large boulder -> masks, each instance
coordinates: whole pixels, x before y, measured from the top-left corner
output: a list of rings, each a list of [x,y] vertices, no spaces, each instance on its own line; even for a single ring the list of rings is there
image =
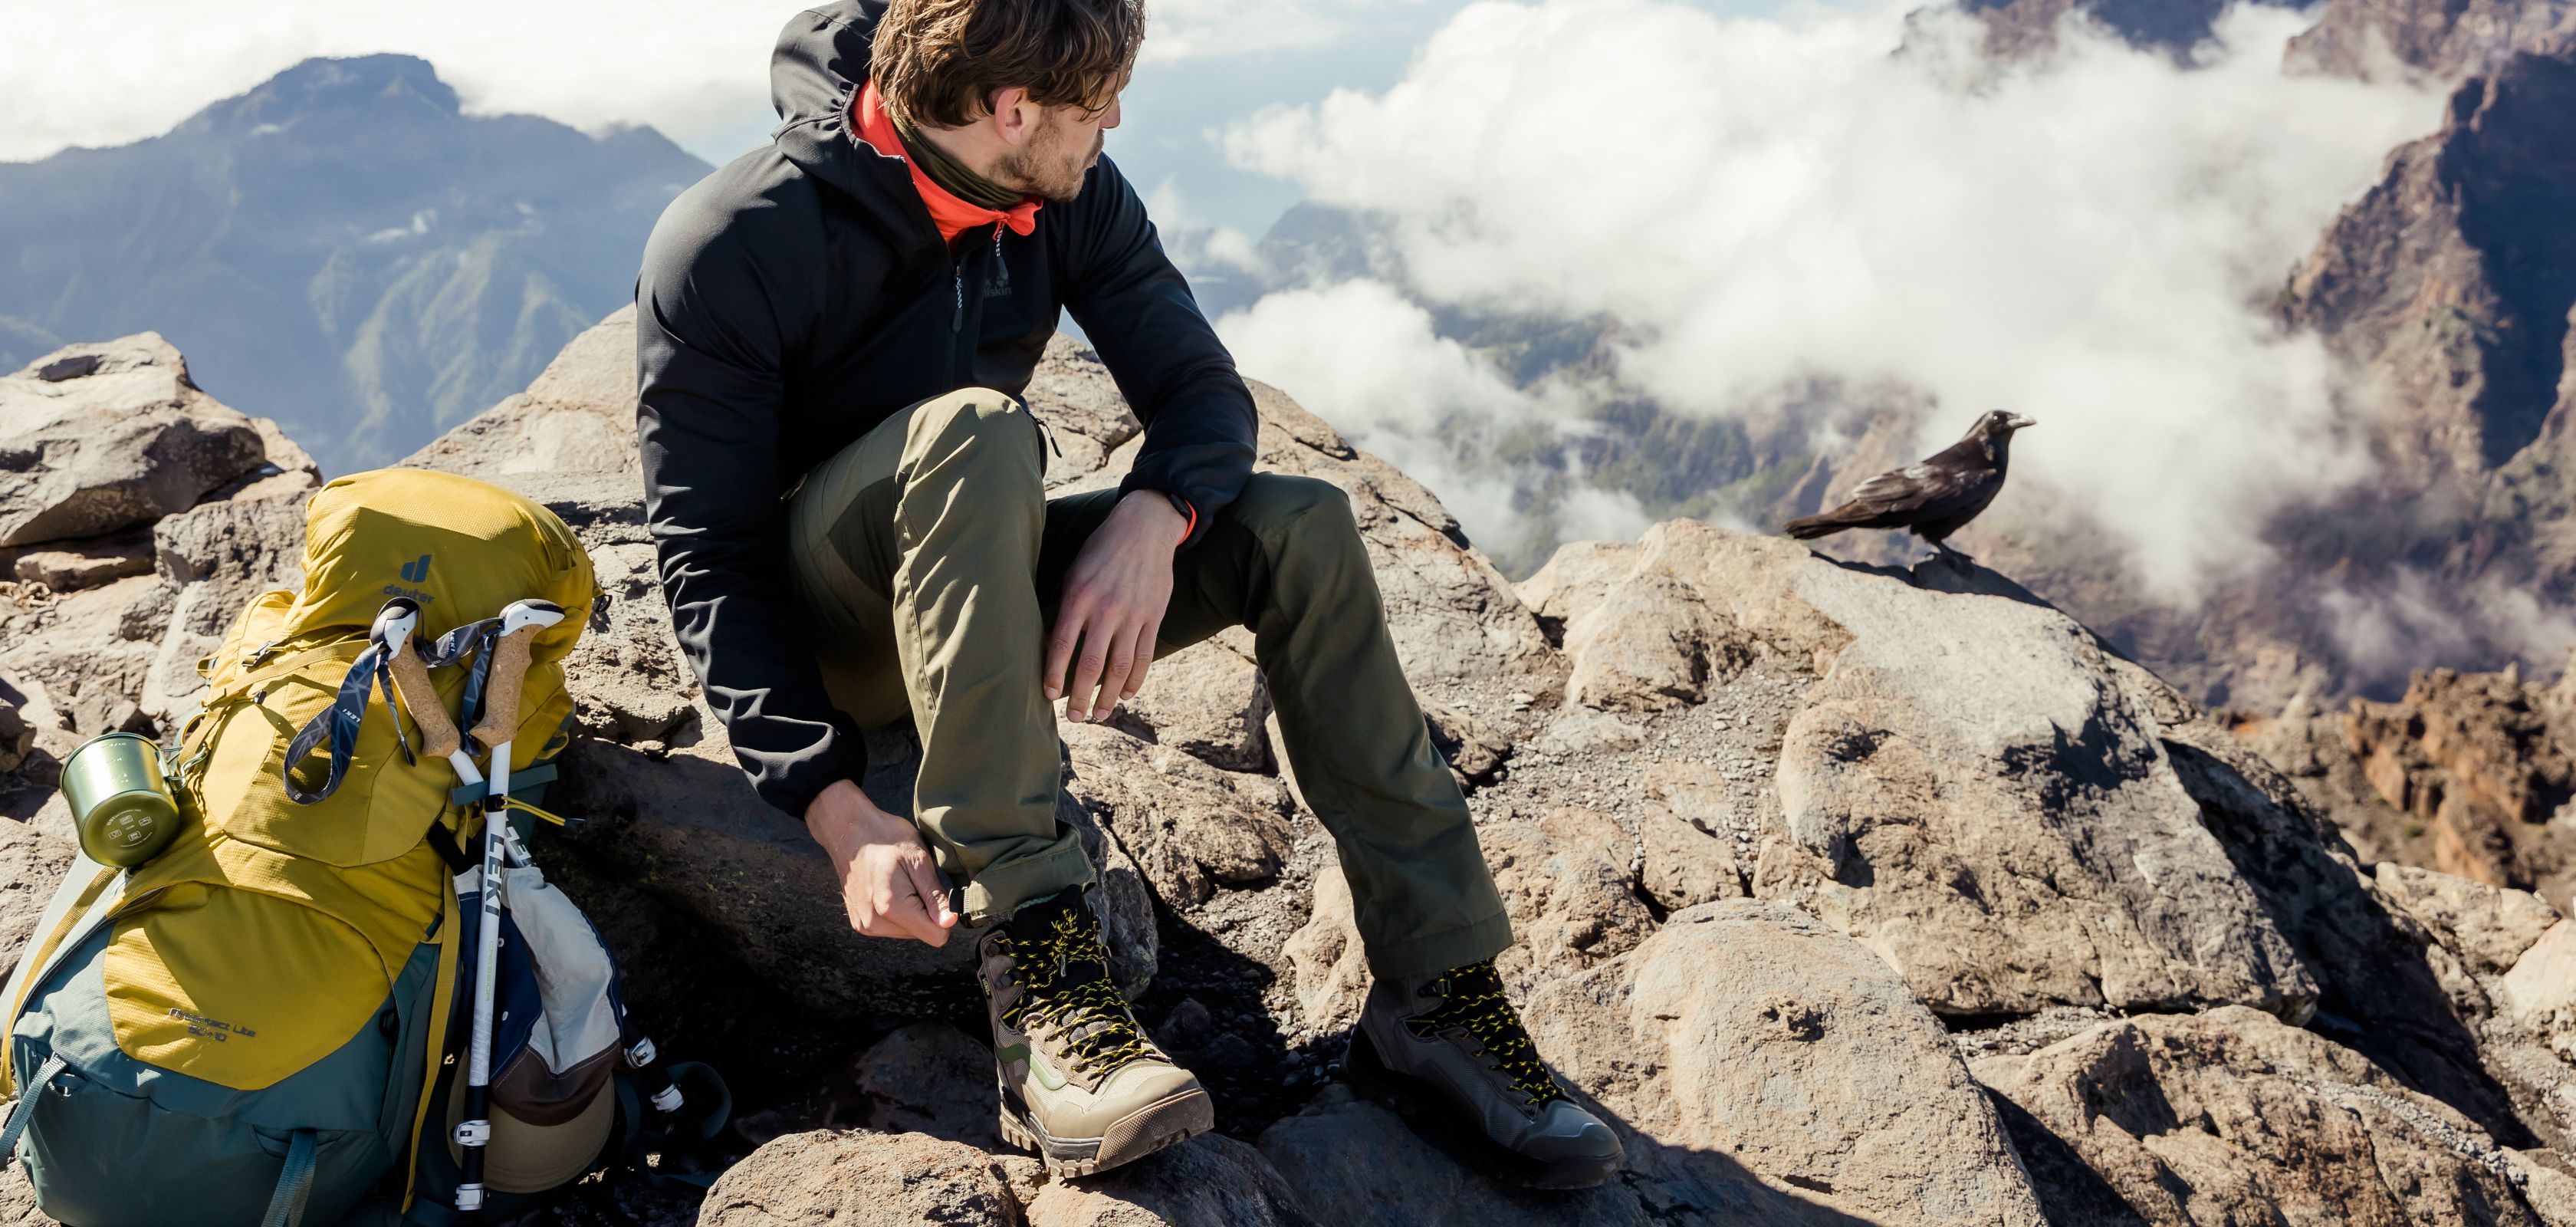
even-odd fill
[[[2241,1002],[2296,1016],[2313,1002],[2318,986],[2202,821],[2200,808],[2162,752],[2153,715],[2088,632],[2052,608],[1999,593],[1930,591],[1888,574],[1835,565],[1792,543],[1681,522],[1659,525],[1623,554],[1628,570],[1604,584],[1610,550],[1579,556],[1594,578],[1574,584],[1543,573],[1534,581],[1566,620],[1576,679],[1628,679],[1631,690],[1581,692],[1595,706],[1664,700],[1675,679],[1707,675],[1707,642],[1757,643],[1810,663],[1816,679],[1781,732],[1773,774],[1779,825],[1766,831],[1752,878],[1755,895],[1795,900],[1890,961],[1934,1010],[1960,1016],[2028,1013],[2057,1003],[2158,1009]],[[1662,604],[1692,606],[1693,636],[1598,636],[1588,644],[1619,656],[1616,669],[1594,669],[1581,632],[1643,591]]]
[[[305,508],[310,489],[287,485],[203,504],[159,521],[152,530],[156,569],[163,588],[173,592],[170,611],[144,676],[139,701],[142,711],[175,730],[177,720],[200,703],[205,686],[196,663],[213,653],[241,610],[262,591],[301,588]]]
[[[1027,1206],[1028,1227],[1163,1227],[1168,1224],[1225,1224],[1229,1227],[1319,1227],[1319,1222],[1304,1210],[1297,1191],[1254,1147],[1220,1134],[1203,1136],[1080,1183],[1053,1182],[1040,1189]]]
[[[64,346],[0,381],[0,470],[11,474],[0,486],[0,546],[85,538],[145,524],[194,505],[202,495],[262,465],[266,455],[260,432],[250,419],[197,390],[178,351],[155,333],[142,333],[101,344]]]
[[[0,666],[49,689],[55,708],[83,735],[114,729],[170,731],[199,688],[192,668],[251,593],[291,579],[301,540],[301,498],[320,482],[312,460],[268,420],[246,417],[195,388],[181,355],[158,336],[147,332],[108,343],[67,346],[0,381],[0,470],[19,469],[0,491]],[[281,515],[243,514],[245,506],[288,509]],[[289,560],[283,574],[270,555]]]
[[[2409,1088],[2355,1053],[2252,1009],[2229,1007],[2194,1016],[2143,1016],[2104,1024],[2027,1056],[1990,1058],[1976,1064],[1977,1077],[2009,1103],[2018,1139],[2033,1153],[2067,1146],[2080,1161],[2076,1179],[2044,1185],[2054,1210],[2071,1222],[2084,1207],[2124,1206],[2136,1220],[2156,1225],[2273,1223],[2296,1227],[2354,1224],[2555,1224],[2566,1220],[2538,1213],[2523,1193],[2536,1174],[2551,1185],[2545,1165],[2501,1146],[2444,1103]]]
[[[696,1221],[706,1227],[903,1227],[934,1223],[966,1227],[1022,1227],[1021,1208],[991,1156],[976,1147],[915,1133],[891,1135],[824,1131],[788,1135],[766,1144],[726,1172],[708,1191]]]
[[[2479,1061],[2512,1100],[2522,1123],[2547,1142],[2563,1147],[2576,1138],[2576,928],[2537,895],[2413,867],[2384,863],[2374,866],[2374,892],[2422,933],[2427,961],[2456,1018],[2476,1034]]]
[[[1682,1187],[1732,1188],[1738,1204],[1818,1207],[1881,1224],[2031,1225],[2044,1221],[2005,1134],[1945,1029],[1886,964],[1860,945],[1785,903],[1735,899],[1678,912],[1646,942],[1606,966],[1548,984],[1530,997],[1528,1011],[1542,1050],[1630,1132],[1631,1170]]]

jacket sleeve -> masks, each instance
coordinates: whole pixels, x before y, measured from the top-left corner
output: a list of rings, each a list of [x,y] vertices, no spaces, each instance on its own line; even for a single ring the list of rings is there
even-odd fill
[[[837,779],[859,779],[865,766],[863,742],[854,726],[831,705],[795,614],[787,567],[779,456],[783,364],[782,307],[772,296],[808,280],[762,268],[727,231],[729,220],[694,216],[685,198],[664,215],[648,244],[637,288],[638,429],[648,523],[677,637],[761,799],[800,819],[811,798]]]
[[[1145,428],[1141,449],[1120,490],[1152,489],[1185,501],[1193,518],[1187,544],[1206,532],[1217,512],[1237,498],[1252,470],[1257,420],[1251,395],[1181,275],[1165,255],[1141,200],[1113,164],[1103,157],[1079,197],[1064,259],[1064,300]]]

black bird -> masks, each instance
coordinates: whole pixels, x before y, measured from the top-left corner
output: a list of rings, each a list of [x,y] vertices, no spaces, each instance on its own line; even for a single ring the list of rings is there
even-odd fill
[[[1829,511],[1787,522],[1785,529],[1789,536],[1805,541],[1851,528],[1910,529],[1953,566],[1963,566],[1968,556],[1945,545],[1944,539],[1974,519],[1994,500],[2005,482],[2010,440],[2015,431],[2035,424],[2032,418],[1999,410],[1984,414],[1960,441],[1919,463],[1873,476],[1853,489],[1846,503]]]

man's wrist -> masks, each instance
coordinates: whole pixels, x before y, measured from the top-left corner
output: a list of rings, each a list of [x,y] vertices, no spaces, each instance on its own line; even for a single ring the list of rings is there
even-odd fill
[[[1168,518],[1157,512],[1130,513],[1152,515],[1156,522],[1167,524],[1170,530],[1170,545],[1175,550],[1186,541],[1195,524],[1195,511],[1180,496],[1156,489],[1140,488],[1128,493],[1121,501],[1122,510],[1130,502],[1142,507],[1153,507],[1169,512]]]
[[[819,841],[822,837],[821,822],[829,817],[845,820],[864,811],[861,807],[853,804],[853,800],[864,802],[864,793],[860,791],[855,781],[844,778],[835,781],[816,794],[807,805],[803,817],[809,831]]]

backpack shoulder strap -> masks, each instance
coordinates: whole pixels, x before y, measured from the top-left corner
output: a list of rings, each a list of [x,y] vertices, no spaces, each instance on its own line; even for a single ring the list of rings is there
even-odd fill
[[[118,900],[110,897],[109,888],[121,879],[122,871],[110,866],[96,866],[97,870],[76,893],[71,892],[68,880],[46,914],[52,922],[42,934],[32,934],[15,972],[10,976],[6,1014],[0,1014],[0,1092],[16,1089],[10,1037],[27,997],[51,970],[59,955],[76,946],[89,932],[115,912]],[[84,856],[76,859],[70,872],[77,874],[83,864],[95,865]],[[50,1074],[33,1084],[40,1087]]]
[[[442,914],[438,931],[439,952],[433,999],[426,1044],[424,1077],[407,1147],[401,1153],[406,1176],[401,1210],[410,1212],[416,1196],[420,1164],[417,1160],[446,1055],[448,1027],[453,1010],[446,1004],[455,1001],[461,942],[461,912],[452,877],[442,885]]]

